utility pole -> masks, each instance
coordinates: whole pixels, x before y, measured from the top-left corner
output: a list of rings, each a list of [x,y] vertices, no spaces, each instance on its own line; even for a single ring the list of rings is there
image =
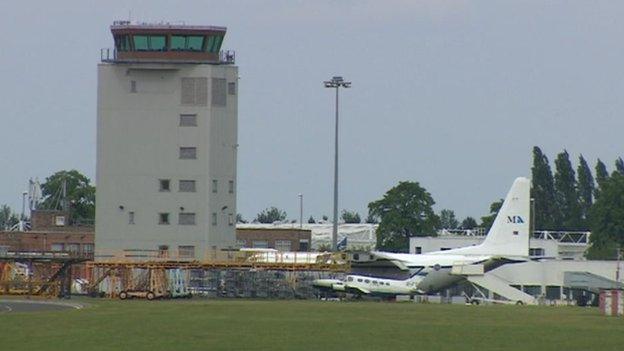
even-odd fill
[[[339,76],[334,76],[330,81],[324,81],[325,88],[335,88],[335,143],[334,166],[334,188],[333,211],[332,249],[332,251],[337,251],[338,214],[338,149],[339,105],[339,87],[347,88],[351,88],[351,82],[344,81],[343,77]]]
[[[303,223],[303,194],[300,193],[298,194],[299,200],[300,218],[300,222],[299,220],[300,225],[300,229],[302,229]]]

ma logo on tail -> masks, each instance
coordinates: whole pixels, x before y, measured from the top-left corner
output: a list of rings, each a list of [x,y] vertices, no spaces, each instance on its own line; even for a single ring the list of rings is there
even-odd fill
[[[521,216],[507,216],[507,223],[523,224],[524,222],[524,221]]]

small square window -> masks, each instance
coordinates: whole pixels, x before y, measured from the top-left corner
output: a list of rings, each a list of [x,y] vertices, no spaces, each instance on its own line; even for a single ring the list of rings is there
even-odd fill
[[[255,240],[253,241],[252,242],[252,247],[255,248],[269,248],[268,241],[264,240]]]
[[[64,244],[62,243],[54,243],[52,244],[51,245],[51,251],[56,251],[54,252],[60,251],[64,251]]]
[[[168,191],[170,191],[170,180],[168,179],[160,179],[159,182],[159,191],[163,192]]]
[[[80,244],[78,243],[69,243],[68,245],[67,243],[66,251],[68,251],[72,253],[79,253],[80,251]]]
[[[234,82],[229,82],[228,85],[228,94],[231,95],[236,95],[236,83]]]
[[[169,246],[167,245],[159,245],[158,248],[158,257],[161,258],[168,258],[169,256]]]
[[[217,193],[218,191],[218,181],[215,179],[213,179],[212,182],[212,193]]]
[[[211,220],[212,225],[217,225],[217,214],[218,213],[214,212],[212,214],[212,222]]]
[[[130,211],[129,213],[128,211],[128,224],[135,224],[135,213],[134,211]]]
[[[179,183],[179,192],[196,192],[196,184],[195,180],[180,180]]]
[[[163,225],[167,225],[170,224],[169,219],[169,213],[159,213],[159,224]]]
[[[179,213],[179,220],[178,224],[181,225],[195,225],[195,213]]]
[[[197,126],[197,115],[195,114],[180,114],[179,126],[186,127],[192,127]]]
[[[228,191],[231,195],[232,194],[234,193],[234,181],[232,180],[231,179],[228,183]]]
[[[275,243],[275,249],[279,250],[277,251],[287,252],[291,251],[292,244],[290,240],[276,240]]]
[[[196,147],[180,147],[179,152],[179,158],[182,159],[196,159],[197,157],[197,151]]]
[[[178,254],[179,258],[194,258],[195,256],[195,246],[178,246]]]
[[[55,225],[58,226],[65,226],[65,216],[55,216]]]

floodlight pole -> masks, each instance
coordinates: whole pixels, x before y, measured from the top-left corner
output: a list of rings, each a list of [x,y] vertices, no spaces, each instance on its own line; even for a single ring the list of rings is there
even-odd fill
[[[300,217],[299,215],[300,221],[300,229],[302,229],[303,223],[303,194],[301,193],[298,194],[299,199],[299,203]]]
[[[352,82],[347,82],[340,76],[335,76],[329,81],[324,81],[324,86],[327,88],[335,88],[335,150],[334,159],[334,188],[333,219],[332,242],[332,251],[337,251],[338,216],[338,138],[339,116],[339,87],[350,88]]]

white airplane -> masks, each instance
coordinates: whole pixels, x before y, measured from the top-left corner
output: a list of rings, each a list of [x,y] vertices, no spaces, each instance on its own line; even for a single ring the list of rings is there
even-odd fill
[[[371,258],[378,261],[389,261],[401,269],[410,271],[410,278],[403,280],[397,280],[358,275],[348,275],[344,280],[330,279],[319,279],[314,281],[313,285],[322,290],[329,290],[352,293],[360,295],[412,295],[433,293],[449,287],[456,284],[465,278],[460,274],[450,274],[454,266],[454,273],[461,272],[462,267],[473,265],[480,267],[485,272],[509,263],[525,262],[529,260],[529,235],[530,183],[529,179],[520,177],[515,180],[501,207],[495,220],[485,239],[481,244],[472,246],[423,254],[406,254],[371,251]]]

